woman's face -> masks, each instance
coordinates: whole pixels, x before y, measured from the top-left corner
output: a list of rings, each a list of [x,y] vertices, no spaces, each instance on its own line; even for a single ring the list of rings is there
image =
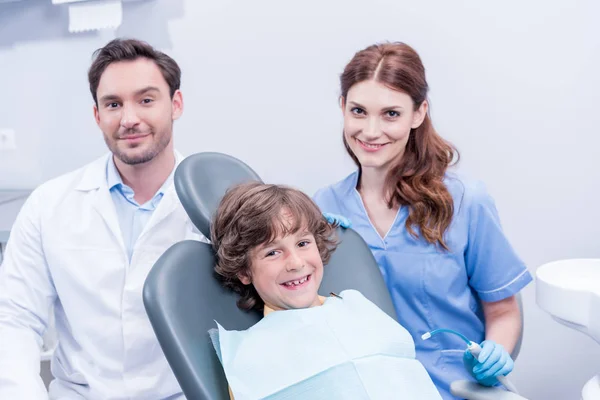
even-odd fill
[[[348,92],[346,98],[342,100],[342,107],[344,119],[344,136],[346,141],[363,169],[370,168],[387,171],[392,161],[403,154],[411,130],[421,125],[427,112],[427,104],[425,100],[418,109],[414,111],[414,104],[410,96],[403,92],[393,90],[381,83],[374,80],[366,80],[353,85]]]

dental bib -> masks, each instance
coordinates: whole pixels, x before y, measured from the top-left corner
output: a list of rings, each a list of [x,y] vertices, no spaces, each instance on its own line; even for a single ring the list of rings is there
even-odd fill
[[[441,400],[441,397],[423,366],[415,358],[414,342],[408,331],[401,326],[358,292],[353,290],[346,290],[337,297],[329,297],[322,306],[303,309],[272,312],[246,331],[228,331],[218,324],[218,330],[212,330],[211,337],[231,389],[236,400],[323,399],[333,400],[350,399],[363,400],[396,399]]]

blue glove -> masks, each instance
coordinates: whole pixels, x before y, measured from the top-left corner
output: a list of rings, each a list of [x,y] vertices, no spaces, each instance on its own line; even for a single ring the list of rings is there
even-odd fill
[[[347,218],[343,216],[335,214],[329,213],[323,213],[324,218],[326,219],[328,223],[333,224],[337,224],[341,227],[343,228],[347,228],[351,227],[351,221]]]
[[[495,386],[498,382],[496,377],[502,375],[506,376],[513,370],[514,364],[513,360],[503,346],[490,340],[485,340],[480,345],[482,349],[477,359],[467,350],[464,354],[463,358],[463,362],[468,372],[476,379],[479,384],[486,386]]]

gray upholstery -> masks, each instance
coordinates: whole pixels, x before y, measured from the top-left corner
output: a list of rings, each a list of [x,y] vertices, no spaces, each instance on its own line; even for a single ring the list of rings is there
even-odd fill
[[[522,296],[520,292],[516,294],[516,297],[520,311],[520,315],[521,325],[522,329],[517,342],[511,354],[511,358],[515,361],[519,355],[522,343],[524,327],[524,313],[522,301]]]
[[[257,322],[261,316],[256,312],[243,312],[236,307],[236,295],[222,288],[213,273],[214,257],[211,245],[195,241],[183,241],[172,246],[158,260],[147,277],[143,291],[143,301],[151,323],[166,357],[187,398],[191,400],[229,400],[226,379],[207,332],[216,327],[215,320],[228,329],[244,330]],[[210,237],[210,221],[225,191],[234,184],[253,180],[260,181],[258,175],[244,163],[227,155],[215,153],[201,153],[186,158],[175,171],[175,186],[183,206],[198,229],[206,236]],[[349,288],[358,290],[388,314],[397,319],[391,298],[373,255],[363,239],[353,230],[338,229],[339,246],[324,271],[320,294],[338,293]],[[468,397],[474,400],[478,397]]]
[[[207,333],[209,329],[216,328],[214,319],[229,329],[244,330],[261,319],[258,313],[246,313],[239,310],[236,305],[236,296],[219,285],[212,272],[213,252],[209,244],[192,241],[184,241],[174,245],[163,254],[149,273],[143,291],[143,299],[150,320],[165,355],[187,398],[201,400],[228,399],[227,383],[219,361]]]
[[[184,159],[176,170],[175,177],[175,185],[178,196],[186,212],[194,224],[206,238],[210,238],[210,224],[212,217],[227,189],[232,186],[243,182],[254,181],[262,182],[259,176],[248,166],[236,158],[220,153],[207,152],[193,155]]]
[[[215,320],[228,329],[244,330],[259,320],[260,314],[243,312],[236,307],[236,295],[222,288],[213,275],[214,258],[210,245],[194,241],[183,241],[169,248],[158,260],[148,275],[143,292],[144,303],[151,323],[167,359],[188,399],[228,399],[227,384],[220,364],[209,338],[208,330],[216,327]],[[186,158],[178,167],[175,174],[175,183],[178,195],[187,213],[201,232],[209,237],[212,216],[227,188],[241,182],[260,179],[254,171],[240,161],[225,155],[214,153],[201,153]],[[370,250],[360,236],[355,231],[338,229],[340,244],[324,271],[321,294],[326,295],[330,292],[338,293],[345,289],[357,289],[395,319],[395,313],[389,293]]]

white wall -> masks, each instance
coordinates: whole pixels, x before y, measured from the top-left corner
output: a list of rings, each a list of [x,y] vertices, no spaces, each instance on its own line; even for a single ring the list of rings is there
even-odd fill
[[[594,0],[566,1],[555,0],[484,2],[478,1],[306,0],[299,2],[270,0],[234,1],[155,0],[126,6],[124,26],[116,32],[68,35],[65,8],[39,0],[25,0],[22,4],[0,5],[0,127],[16,128],[19,148],[15,153],[0,153],[0,187],[30,187],[81,165],[105,151],[101,136],[94,124],[86,77],[92,51],[116,35],[140,37],[172,54],[182,67],[186,113],[176,125],[176,145],[187,154],[202,151],[223,151],[245,160],[267,181],[292,184],[312,194],[318,188],[342,178],[354,167],[341,146],[341,120],[337,103],[339,74],[354,52],[371,43],[384,40],[402,40],[416,47],[426,64],[431,89],[432,117],[439,131],[462,150],[461,171],[484,180],[495,197],[507,233],[533,273],[539,265],[555,259],[573,257],[600,257],[600,160],[600,113],[596,111],[600,103],[600,3]],[[524,344],[512,379],[530,399],[576,399],[584,382],[600,369],[600,347],[587,337],[558,325],[536,306],[534,284],[524,290],[526,328]]]

